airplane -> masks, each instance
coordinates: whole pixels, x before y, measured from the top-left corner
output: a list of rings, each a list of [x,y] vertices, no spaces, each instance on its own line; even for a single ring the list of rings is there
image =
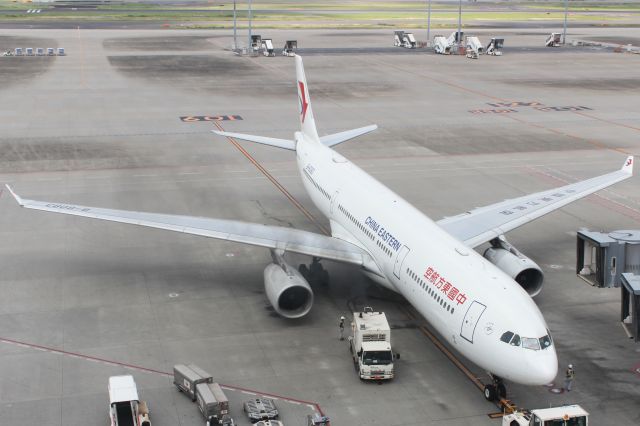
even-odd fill
[[[532,297],[541,291],[544,273],[535,262],[521,253],[506,240],[505,233],[590,194],[631,177],[633,170],[633,156],[627,157],[621,169],[583,181],[473,209],[456,216],[434,221],[337,152],[331,147],[377,129],[373,125],[320,137],[317,131],[301,56],[295,56],[300,128],[291,140],[219,131],[215,134],[294,151],[302,182],[312,201],[330,222],[331,236],[295,229],[229,220],[108,209],[61,203],[23,199],[7,186],[19,205],[26,208],[162,229],[269,248],[273,261],[264,270],[265,294],[277,313],[288,318],[298,318],[307,314],[313,305],[313,293],[309,282],[326,282],[329,276],[319,260],[326,259],[355,265],[375,282],[404,296],[452,348],[489,373],[493,381],[484,388],[485,397],[492,402],[506,396],[505,379],[525,385],[544,385],[554,380],[559,369],[555,346],[544,318]],[[289,252],[307,255],[313,259],[309,266],[303,264],[297,269],[286,262],[283,256]],[[482,256],[475,248],[486,243],[491,245]]]

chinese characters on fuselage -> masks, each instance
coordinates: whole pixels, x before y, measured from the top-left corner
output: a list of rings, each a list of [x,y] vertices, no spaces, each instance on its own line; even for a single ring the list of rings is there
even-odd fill
[[[442,276],[432,267],[428,267],[424,275],[426,281],[432,284],[439,291],[446,295],[447,298],[453,301],[455,300],[458,305],[464,304],[466,302],[467,298],[465,294],[460,292],[460,290]]]

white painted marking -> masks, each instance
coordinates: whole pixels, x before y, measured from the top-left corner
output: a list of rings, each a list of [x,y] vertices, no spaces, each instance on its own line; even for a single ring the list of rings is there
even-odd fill
[[[174,298],[179,297],[179,293],[170,293],[169,296],[170,298]]]
[[[159,175],[156,174],[135,174],[137,175],[133,175],[133,177],[155,177]]]
[[[233,253],[226,253],[226,257],[233,257],[236,255]]]
[[[249,395],[255,395],[257,394],[250,392],[246,391],[242,390],[244,391],[240,391],[243,393]]]

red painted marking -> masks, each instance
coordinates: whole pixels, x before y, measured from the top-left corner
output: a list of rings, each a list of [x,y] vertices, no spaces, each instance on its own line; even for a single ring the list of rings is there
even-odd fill
[[[174,377],[172,373],[149,368],[137,365],[120,362],[107,359],[64,350],[31,343],[24,342],[12,339],[0,337],[0,342],[3,342],[33,349],[50,352],[86,360],[96,361],[104,363],[161,375],[170,377]],[[242,391],[280,399],[286,401],[305,404],[313,407],[320,415],[324,415],[323,411],[318,403],[303,400],[245,388],[221,383],[219,385],[236,391]]]
[[[6,338],[0,338],[0,340],[9,343],[24,346],[31,348],[69,356],[81,358],[105,363],[139,370],[168,376],[172,376],[172,373],[169,373],[136,365],[115,361],[93,356],[54,348],[31,343],[23,342]]]
[[[301,113],[302,118],[301,120],[303,124],[305,119],[308,107],[308,103],[306,99],[305,87],[304,83],[299,81],[298,83],[299,85],[300,97]]]
[[[632,164],[633,160],[632,158],[629,158],[627,161],[625,166],[630,166]],[[1,196],[1,191],[0,194]]]

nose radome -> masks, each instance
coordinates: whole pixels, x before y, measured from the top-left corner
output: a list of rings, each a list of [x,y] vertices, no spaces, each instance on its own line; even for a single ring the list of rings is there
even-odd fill
[[[542,385],[553,382],[556,378],[558,371],[558,360],[554,347],[540,351],[536,351],[531,364],[531,370],[535,373],[537,384]]]

